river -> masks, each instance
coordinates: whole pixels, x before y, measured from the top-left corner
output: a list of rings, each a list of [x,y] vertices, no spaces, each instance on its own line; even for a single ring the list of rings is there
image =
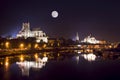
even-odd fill
[[[92,53],[87,54],[83,54],[79,53],[80,54],[64,53],[48,52],[44,52],[42,53],[25,54],[11,56],[1,57],[0,60],[0,80],[120,80],[120,59],[119,57],[112,59],[114,58],[108,58],[100,56],[97,56]]]

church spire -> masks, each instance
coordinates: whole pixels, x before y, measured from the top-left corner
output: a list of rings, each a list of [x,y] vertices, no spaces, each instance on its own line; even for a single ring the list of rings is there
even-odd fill
[[[79,41],[79,36],[77,31],[76,36],[76,41]]]

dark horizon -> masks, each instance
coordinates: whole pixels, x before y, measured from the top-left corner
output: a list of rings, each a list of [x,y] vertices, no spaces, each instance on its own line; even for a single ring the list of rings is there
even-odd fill
[[[0,29],[0,35],[3,36],[9,35],[13,35],[17,34],[18,31],[21,30],[22,24],[24,22],[30,22],[31,26],[31,28],[38,27],[39,27],[50,37],[60,37],[71,38],[71,39],[75,38],[77,31],[79,34],[80,40],[82,40],[87,36],[91,34],[93,36],[98,40],[105,40],[114,42],[119,41],[120,41],[120,38],[118,34],[120,34],[120,10],[119,12],[120,7],[120,3],[118,0],[118,2],[110,0],[108,1],[102,1],[86,0],[82,1],[76,0],[65,0],[67,1],[62,0],[54,1],[56,0],[51,1],[47,0],[42,1],[40,0],[16,0],[18,1],[10,0],[12,1],[6,0],[2,0],[0,3]],[[59,15],[57,18],[52,18],[51,13],[54,10],[58,11]]]

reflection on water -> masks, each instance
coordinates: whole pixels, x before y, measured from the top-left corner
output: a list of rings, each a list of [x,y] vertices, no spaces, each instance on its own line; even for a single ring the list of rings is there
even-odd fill
[[[7,56],[5,59],[5,68],[7,72],[8,70],[9,64],[9,60]]]
[[[38,59],[38,54],[37,53],[34,55],[35,59]]]
[[[85,57],[83,58],[89,61],[95,61],[96,57],[96,55],[92,53],[88,53],[90,54],[84,54],[81,56]]]
[[[40,69],[41,68],[44,66],[45,66],[46,62],[48,61],[48,57],[44,57],[41,59],[42,58],[37,58],[36,61],[28,61],[20,62],[16,62],[16,63],[20,68],[22,72],[22,75],[26,75],[29,76],[29,69],[32,68]]]
[[[24,60],[24,56],[22,54],[20,57],[20,61],[23,61]]]
[[[9,65],[9,61],[7,56],[5,59],[5,66],[8,66]]]
[[[4,80],[6,76],[7,73],[8,79],[9,80],[10,75],[14,75],[12,77],[17,75],[19,74],[16,73],[20,73],[19,75],[23,76],[31,77],[33,75],[36,75],[40,78],[38,79],[42,79],[39,77],[44,71],[47,73],[48,73],[50,72],[48,71],[53,71],[51,72],[50,73],[52,76],[52,73],[55,75],[59,73],[59,76],[64,74],[67,75],[64,72],[68,73],[70,76],[71,74],[74,76],[77,76],[75,75],[74,75],[73,70],[77,68],[77,71],[75,71],[78,76],[80,71],[80,75],[81,74],[87,75],[84,73],[88,73],[90,70],[88,69],[94,70],[95,67],[95,72],[96,70],[100,66],[104,66],[102,65],[97,63],[98,57],[100,55],[97,55],[93,53],[89,53],[85,54],[86,53],[80,53],[82,52],[78,51],[75,53],[70,53],[62,52],[64,53],[48,52],[39,53],[29,54],[25,54],[12,56],[2,57],[0,59],[0,75],[2,75],[3,75],[3,77],[1,76],[0,79],[0,80]],[[91,69],[91,64],[87,63],[89,64],[85,63],[90,61],[90,62],[94,61],[94,63],[92,65],[97,65],[95,64],[99,65],[98,67],[94,66],[94,68]],[[106,55],[102,54],[101,53],[100,59],[104,59],[107,58],[107,59],[110,57],[103,57]],[[120,59],[119,55],[118,57],[114,57],[118,60]],[[52,68],[52,70],[46,70],[49,68],[47,67]],[[78,66],[73,68],[74,65],[76,65]],[[71,73],[70,74],[69,73],[69,70],[71,70]],[[63,73],[56,72],[59,71]],[[69,62],[70,64],[66,63]],[[84,71],[81,70],[85,69],[84,70]],[[109,55],[108,53],[107,56]],[[89,66],[85,66],[88,65],[89,65]],[[45,73],[44,75],[46,76]],[[30,75],[31,73],[32,75]],[[59,66],[61,67],[58,67]],[[59,68],[56,68],[57,67]],[[89,71],[86,71],[87,70]],[[40,73],[37,73],[38,72]]]

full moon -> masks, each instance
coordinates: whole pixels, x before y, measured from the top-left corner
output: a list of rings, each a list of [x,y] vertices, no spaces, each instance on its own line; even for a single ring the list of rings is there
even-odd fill
[[[58,12],[56,11],[52,11],[51,15],[52,15],[53,18],[57,18],[58,16]]]

